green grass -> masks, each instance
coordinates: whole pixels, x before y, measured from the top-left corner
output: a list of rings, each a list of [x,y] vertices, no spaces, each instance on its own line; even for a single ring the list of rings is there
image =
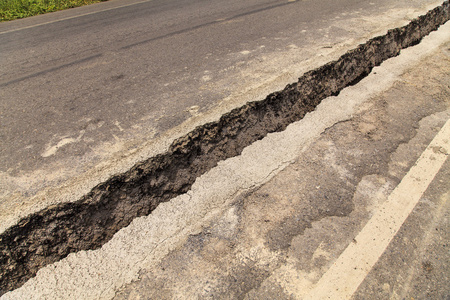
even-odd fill
[[[42,14],[49,12],[71,8],[85,5],[100,2],[107,0],[0,0],[0,21],[7,21]]]

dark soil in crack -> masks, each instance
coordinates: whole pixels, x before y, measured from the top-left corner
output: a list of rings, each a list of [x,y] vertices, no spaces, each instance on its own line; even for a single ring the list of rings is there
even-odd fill
[[[297,82],[286,86],[284,90],[270,94],[264,100],[251,102],[222,116],[219,121],[200,126],[190,133],[174,142],[166,153],[151,158],[136,165],[127,172],[113,177],[92,189],[90,193],[75,202],[56,205],[24,218],[0,235],[0,295],[21,286],[42,267],[66,257],[69,253],[102,247],[118,230],[128,225],[134,218],[150,214],[158,205],[188,191],[196,178],[214,167],[220,161],[240,154],[245,147],[273,132],[282,131],[291,123],[302,119],[306,113],[311,112],[326,97],[337,94],[347,86],[355,84],[369,73],[372,69],[387,59],[398,55],[402,49],[419,43],[421,39],[449,19],[449,2],[447,2],[412,21],[406,26],[388,31],[385,35],[374,38],[347,53],[338,59],[303,75]]]

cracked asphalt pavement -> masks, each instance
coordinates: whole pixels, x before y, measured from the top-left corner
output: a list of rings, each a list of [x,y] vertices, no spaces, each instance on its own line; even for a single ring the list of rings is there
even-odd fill
[[[447,22],[417,45],[401,51],[400,55],[384,62],[361,81],[326,99],[313,111],[281,132],[273,133],[245,148],[240,155],[225,160],[198,178],[188,192],[158,206],[150,215],[138,218],[115,234],[111,240],[98,249],[77,252],[44,267],[21,287],[0,296],[2,300],[15,299],[449,299],[449,233],[450,163],[450,28]],[[2,150],[0,214],[1,233],[24,216],[54,204],[75,201],[97,184],[142,160],[165,151],[174,139],[236,107],[287,84],[303,72],[334,59],[367,38],[398,26],[442,3],[430,1],[380,1],[379,5],[358,1],[347,1],[338,9],[327,2],[312,4],[308,1],[252,1],[250,7],[237,3],[221,6],[218,2],[134,1],[111,1],[101,5],[0,25],[2,72],[0,90]],[[68,64],[65,57],[45,56],[38,63],[34,58],[38,40],[51,39],[51,33],[38,33],[41,28],[55,28],[61,40],[49,43],[59,53],[72,37],[64,35],[72,26],[80,39],[67,48],[75,53]],[[225,39],[228,48],[204,39],[205,32],[214,37],[217,26],[229,33],[238,32],[233,26],[248,28],[241,40]],[[84,40],[85,26],[106,21],[106,29],[98,29],[98,41]],[[161,29],[154,37],[143,28],[150,9]],[[108,18],[124,12],[118,34],[102,35],[101,31],[113,27]],[[293,27],[283,23],[297,13],[305,17],[305,22]],[[131,8],[141,8],[136,24],[125,23],[133,14]],[[273,26],[259,34],[255,27],[278,23],[280,27]],[[307,16],[318,10],[320,18],[309,20]],[[247,27],[256,19],[263,19],[266,23]],[[173,46],[176,57],[161,50]],[[172,10],[186,12],[178,21]],[[222,7],[220,13],[211,13],[216,6]],[[133,74],[141,68],[151,71]],[[115,44],[111,50],[103,42]],[[179,55],[179,49],[185,49],[186,55]],[[91,43],[84,52],[77,51]]]

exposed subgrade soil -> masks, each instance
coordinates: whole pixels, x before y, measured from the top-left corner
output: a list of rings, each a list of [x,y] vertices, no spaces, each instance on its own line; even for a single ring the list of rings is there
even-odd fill
[[[338,59],[319,68],[306,73],[295,83],[287,85],[283,90],[268,95],[264,100],[251,102],[224,115],[217,121],[200,126],[185,136],[174,141],[167,152],[139,163],[127,172],[115,176],[94,188],[86,195],[77,201],[52,206],[24,218],[0,235],[0,295],[21,286],[42,267],[66,257],[69,253],[102,247],[120,229],[130,224],[134,218],[150,214],[158,205],[188,191],[197,178],[215,166],[219,161],[239,155],[245,147],[264,137],[269,133],[282,131],[291,123],[302,119],[306,113],[311,112],[325,98],[337,94],[346,87],[357,83],[385,60],[398,55],[402,49],[418,44],[424,36],[435,30],[449,19],[449,1],[412,21],[406,26],[390,30],[385,35],[376,37],[348,52]]]

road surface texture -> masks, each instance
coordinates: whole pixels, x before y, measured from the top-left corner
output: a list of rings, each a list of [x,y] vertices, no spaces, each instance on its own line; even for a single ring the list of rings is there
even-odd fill
[[[404,50],[401,55],[385,62],[359,83],[342,91],[339,96],[325,99],[314,112],[279,133],[274,133],[246,148],[241,155],[224,161],[197,180],[189,192],[159,206],[150,216],[136,219],[99,250],[79,252],[43,269],[22,287],[4,295],[2,299],[197,299],[345,299],[446,299],[450,294],[448,283],[449,268],[448,229],[450,166],[447,158],[450,148],[450,76],[450,28],[448,23],[417,46]],[[338,263],[349,251],[357,272],[346,279],[345,266]],[[343,277],[346,281],[337,284],[343,291],[334,289],[333,282]],[[364,255],[358,259],[358,250]]]
[[[405,39],[408,29],[390,32],[384,40],[376,39],[340,59],[348,87],[341,91],[340,78],[323,89],[332,96],[306,107],[286,124],[270,121],[287,112],[270,112],[267,132],[227,138],[218,157],[203,164],[189,154],[189,164],[200,166],[198,172],[177,174],[190,180],[171,182],[174,167],[201,135],[211,138],[215,122],[171,143],[200,124],[220,119],[219,125],[249,110],[249,123],[256,104],[223,114],[293,81],[304,72],[336,58],[366,39],[384,33],[386,29],[401,26],[441,3],[423,1],[374,4],[350,0],[336,10],[306,1],[253,3],[251,9],[234,4],[218,9],[212,3],[128,2],[123,1],[0,25],[2,44],[2,55],[1,100],[4,170],[2,174],[1,225],[2,264],[8,268],[2,279],[2,289],[15,291],[5,294],[2,299],[137,299],[155,298],[342,299],[418,298],[445,299],[450,295],[447,285],[449,273],[448,230],[449,167],[448,162],[450,127],[449,91],[450,29],[447,23],[416,46],[408,48],[379,67],[360,70],[345,60],[379,45],[388,55],[379,62],[397,54],[395,34],[400,33],[400,48],[416,44],[414,35]],[[133,8],[136,24],[119,27],[123,34],[100,34],[90,41],[85,26],[105,15],[106,29],[114,16],[126,23],[125,11]],[[148,195],[134,185],[154,164],[158,167],[147,177],[151,187],[163,186],[147,213],[133,211]],[[112,219],[107,205],[80,210],[78,203],[93,203],[108,194],[118,201]],[[138,20],[147,20],[149,11],[154,12],[157,36],[151,37]],[[64,217],[71,215],[96,222],[66,227]],[[263,103],[270,103],[292,90],[289,86],[281,93],[270,95]],[[263,31],[251,32],[258,19],[264,19]],[[150,214],[132,221],[117,222],[117,218]],[[315,82],[315,73],[309,73],[298,82]],[[223,28],[231,25],[247,29],[231,33]],[[49,46],[48,56],[32,52]],[[412,22],[415,33],[427,23]],[[29,154],[18,151],[23,141]],[[327,68],[322,68],[319,77],[327,77]],[[237,130],[223,125],[222,132]],[[67,38],[70,31],[81,39]],[[290,15],[307,21],[288,20]],[[37,276],[20,286],[38,270]],[[175,18],[178,8],[185,12]],[[147,14],[142,6],[151,5]],[[230,41],[219,32],[230,34]],[[24,103],[18,112],[17,101]]]
[[[299,1],[295,2],[279,1],[213,1],[147,1],[135,3],[122,0],[33,18],[0,24],[0,71],[1,173],[0,232],[18,222],[18,218],[57,203],[78,200],[92,188],[113,175],[127,170],[137,162],[165,151],[174,139],[187,133],[198,125],[217,119],[224,113],[251,100],[258,100],[296,80],[303,73],[336,58],[370,38],[407,23],[413,18],[438,5],[442,1],[345,1],[337,5],[332,1]]]

